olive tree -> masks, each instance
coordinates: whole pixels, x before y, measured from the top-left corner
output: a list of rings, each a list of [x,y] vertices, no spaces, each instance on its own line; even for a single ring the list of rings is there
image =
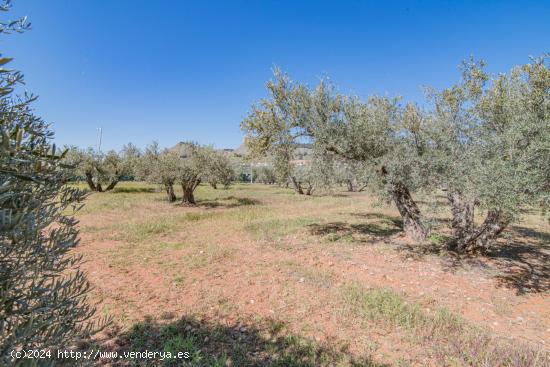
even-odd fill
[[[77,338],[93,331],[95,326],[88,321],[95,310],[86,303],[86,295],[89,289],[84,273],[79,270],[80,257],[70,251],[78,242],[77,220],[71,215],[81,207],[85,193],[67,184],[69,177],[61,162],[65,152],[59,152],[52,142],[53,133],[48,124],[34,114],[30,104],[36,99],[31,95],[15,96],[14,91],[22,82],[22,74],[3,67],[10,62],[10,58],[0,58],[0,173],[0,325],[0,365],[12,365],[20,362],[12,360],[9,351],[16,349],[53,349],[67,346]],[[25,21],[0,23],[0,33],[25,30]],[[0,6],[0,10],[6,11],[10,2],[5,1]]]
[[[286,74],[282,73],[279,69],[274,69],[275,80],[269,81],[266,86],[270,95],[270,99],[263,99],[253,107],[251,111],[241,124],[241,128],[247,134],[246,143],[251,155],[265,159],[270,159],[277,178],[277,182],[282,183],[290,181],[297,194],[305,194],[313,192],[313,187],[304,188],[301,184],[307,176],[304,168],[295,168],[291,162],[299,145],[301,138],[308,138],[302,132],[305,117],[304,112],[308,110],[309,92],[307,88],[290,80]]]
[[[176,202],[176,196],[174,190],[174,185],[178,177],[177,171],[179,167],[179,162],[180,158],[176,152],[167,150],[160,150],[157,142],[153,142],[145,148],[146,149],[136,165],[136,171],[137,177],[148,182],[162,185],[166,193],[168,202]]]
[[[270,165],[264,165],[266,166],[261,166],[253,168],[253,180],[254,182],[258,182],[269,185],[273,184],[277,182],[274,170],[273,169]]]
[[[123,150],[121,153],[111,150],[106,153],[97,152],[90,148],[85,150],[72,147],[66,159],[68,163],[76,166],[75,174],[84,177],[91,191],[100,192],[109,191],[115,188],[119,181],[126,176],[131,175],[138,158],[134,150]]]
[[[402,107],[397,98],[380,97],[374,96],[363,102],[356,98],[346,97],[336,93],[330,84],[322,80],[314,90],[293,82],[284,74],[275,70],[275,81],[270,81],[267,86],[271,98],[262,100],[243,121],[242,128],[247,134],[249,145],[253,151],[270,152],[281,157],[282,167],[291,170],[289,163],[293,146],[296,142],[306,140],[315,146],[315,150],[333,154],[343,159],[369,165],[376,174],[376,185],[384,195],[394,202],[403,220],[404,231],[414,238],[422,240],[427,237],[428,231],[417,204],[413,199],[411,193],[424,187],[425,175],[423,171],[425,164],[421,157],[423,153],[423,144],[418,137],[418,125],[423,123],[418,109],[413,106]]]
[[[396,206],[402,219],[405,233],[416,240],[424,240],[429,232],[419,208],[411,193],[425,188],[426,176],[424,172],[426,164],[422,158],[424,150],[423,143],[418,138],[418,126],[423,123],[417,108],[411,105],[401,106],[398,98],[393,98],[373,96],[364,102],[354,98],[332,97],[327,93],[324,98],[340,99],[341,105],[339,109],[333,112],[325,110],[321,116],[313,119],[309,128],[319,145],[345,159],[368,165],[368,169],[376,174],[372,176],[374,188],[378,188],[377,192],[391,200]]]
[[[222,184],[225,188],[229,187],[234,178],[235,174],[231,160],[220,152],[210,147],[205,148],[205,154],[208,156],[204,180],[210,184],[212,188],[217,189],[217,184]]]
[[[550,73],[547,58],[539,58],[508,73],[491,78],[483,69],[484,62],[465,62],[462,67],[463,77],[460,83],[439,92],[430,91],[434,107],[431,113],[428,134],[430,148],[426,157],[429,163],[432,180],[446,191],[452,213],[452,247],[459,251],[484,251],[491,245],[509,224],[519,219],[524,209],[536,205],[547,203],[550,184]],[[476,225],[474,219],[476,209],[482,211],[485,217],[481,224]]]
[[[177,154],[178,158],[176,173],[177,177],[176,181],[181,185],[183,193],[181,204],[185,206],[192,206],[196,204],[194,196],[194,191],[205,177],[208,171],[208,160],[210,155],[208,149],[202,147],[195,143],[186,143],[178,146],[178,148],[173,151]]]
[[[367,188],[371,174],[371,167],[364,162],[339,158],[341,159],[335,159],[331,168],[332,177],[331,181],[336,184],[345,186],[348,192],[362,192]]]

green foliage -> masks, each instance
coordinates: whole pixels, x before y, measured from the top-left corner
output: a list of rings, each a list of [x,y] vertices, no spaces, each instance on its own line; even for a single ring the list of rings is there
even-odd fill
[[[205,148],[195,143],[187,142],[178,145],[173,151],[178,155],[177,176],[177,181],[181,185],[183,193],[182,202],[183,205],[195,205],[194,191],[206,176],[209,162],[210,152]]]
[[[365,101],[337,94],[329,83],[323,81],[313,90],[290,80],[287,75],[275,69],[275,80],[266,84],[270,98],[261,100],[240,125],[247,135],[247,145],[254,154],[272,157],[274,170],[278,180],[289,177],[297,192],[304,193],[303,184],[310,188],[346,181],[351,191],[371,182],[378,193],[394,202],[402,217],[404,230],[417,240],[425,240],[430,231],[412,195],[421,192],[428,195],[439,190],[447,191],[453,214],[453,240],[458,250],[472,250],[489,247],[509,223],[518,219],[526,208],[539,205],[546,210],[550,202],[550,81],[549,60],[546,56],[494,78],[483,72],[483,62],[469,62],[462,65],[463,82],[439,92],[428,90],[432,108],[425,111],[410,103],[402,105],[398,98],[372,96]],[[305,141],[310,143],[314,152],[311,164],[298,167],[291,162],[297,145]],[[474,227],[474,211],[477,206],[488,214],[480,226]]]
[[[136,175],[138,178],[149,182],[163,185],[167,194],[168,201],[172,202],[176,200],[176,198],[173,187],[178,177],[178,168],[180,158],[176,152],[167,150],[161,151],[158,146],[158,143],[154,142],[145,148],[145,151],[136,164]]]
[[[266,84],[271,98],[262,100],[243,121],[241,126],[247,135],[247,142],[250,149],[254,154],[264,155],[270,153],[275,159],[274,169],[282,175],[288,175],[298,193],[311,193],[315,182],[330,182],[326,175],[330,170],[330,161],[334,162],[334,155],[341,159],[360,162],[372,172],[377,172],[377,182],[382,192],[394,200],[403,218],[405,230],[418,239],[424,239],[428,233],[421,223],[420,212],[411,197],[410,191],[421,187],[426,175],[422,173],[422,162],[414,131],[406,130],[406,124],[412,115],[406,113],[395,98],[373,97],[364,102],[356,98],[342,96],[336,93],[330,83],[322,80],[314,90],[293,82],[284,74],[275,69],[275,80]],[[299,180],[294,174],[291,162],[293,149],[304,140],[311,143],[315,154],[309,173],[300,168],[301,174],[308,180]],[[308,185],[305,191],[301,185],[305,181]]]
[[[268,165],[264,165],[266,166],[261,166],[253,168],[253,180],[254,182],[258,182],[266,184],[273,184],[277,182],[277,180],[274,169],[270,166]]]
[[[459,249],[486,248],[495,237],[510,223],[519,219],[524,209],[536,205],[547,206],[550,189],[550,75],[548,58],[533,59],[530,64],[515,68],[509,73],[492,77],[483,71],[484,62],[471,61],[462,65],[463,80],[458,84],[438,92],[431,90],[430,95],[434,107],[427,117],[429,122],[425,127],[424,136],[429,146],[425,158],[429,168],[431,183],[447,191],[453,207],[455,240]],[[483,224],[476,229],[473,225],[473,219],[464,219],[467,215],[473,218],[475,208],[487,211],[487,216]]]
[[[300,138],[306,138],[301,129],[309,117],[306,112],[310,102],[308,89],[301,85],[291,81],[286,74],[282,73],[279,69],[274,69],[275,80],[267,82],[267,88],[270,95],[270,99],[264,99],[252,107],[252,112],[241,122],[241,127],[247,134],[246,143],[252,157],[265,159],[266,157],[270,158],[277,183],[285,183],[290,180],[298,194],[310,194],[313,190],[312,180],[305,168],[293,163],[296,151],[302,142]],[[302,183],[306,183],[307,188],[302,187]]]
[[[204,178],[212,187],[216,189],[218,184],[222,184],[226,188],[228,188],[234,179],[235,173],[230,159],[222,153],[217,151],[210,147],[205,148],[205,153],[208,157],[205,168]]]
[[[71,171],[74,176],[81,177],[85,179],[91,191],[103,192],[112,190],[120,180],[126,177],[134,177],[136,170],[136,166],[139,160],[140,154],[139,150],[130,143],[123,148],[120,154],[113,150],[104,153],[94,151],[91,147],[85,150],[74,147],[69,147],[69,151],[63,162],[76,168]]]
[[[23,82],[21,74],[2,68],[0,72],[0,114],[1,118],[0,173],[0,365],[13,364],[9,352],[15,348],[30,349],[46,349],[66,346],[76,338],[94,330],[93,325],[87,322],[95,310],[85,303],[85,297],[89,287],[84,275],[78,268],[80,257],[69,252],[78,242],[77,222],[71,214],[80,208],[85,193],[66,184],[68,177],[61,160],[67,152],[59,152],[51,141],[53,134],[47,123],[35,116],[30,106],[35,97],[27,95],[20,97],[14,95],[14,89]],[[0,24],[0,33],[23,30],[25,22]],[[9,2],[4,2],[0,9],[5,11]],[[9,59],[2,59],[2,64],[6,65]]]

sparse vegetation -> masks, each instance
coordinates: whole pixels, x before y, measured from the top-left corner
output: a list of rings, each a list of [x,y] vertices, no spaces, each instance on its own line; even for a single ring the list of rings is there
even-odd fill
[[[144,7],[110,2],[107,11],[97,4],[63,3],[74,17],[91,14],[90,19],[65,22],[56,2],[36,2],[37,14],[48,14],[50,34],[24,60],[26,66],[56,76],[55,97],[40,105],[40,114],[59,118],[64,149],[56,147],[52,127],[33,110],[36,97],[23,90],[23,77],[8,57],[0,57],[0,365],[27,366],[87,365],[108,366],[341,366],[550,367],[550,54],[543,54],[505,73],[489,74],[483,61],[471,57],[460,65],[461,80],[445,88],[425,87],[425,100],[341,92],[326,75],[312,88],[275,67],[265,96],[241,114],[242,145],[235,149],[180,139],[231,137],[230,130],[204,130],[205,122],[232,120],[237,130],[234,107],[250,103],[248,77],[239,73],[254,60],[266,60],[265,49],[290,56],[298,44],[305,63],[314,61],[316,55],[300,36],[320,34],[311,44],[322,52],[323,68],[342,58],[362,66],[363,49],[353,37],[364,32],[349,21],[355,13],[341,6],[332,6],[325,21],[315,12],[324,5],[308,6],[302,17],[289,10],[294,4],[273,7],[276,24],[255,9],[252,15],[239,11],[239,4],[209,6],[172,3],[170,11],[147,5],[147,21],[139,17]],[[398,50],[400,63],[424,47],[415,47],[399,30],[400,21],[369,24],[369,58],[374,51],[384,63],[367,71],[370,94],[379,89],[376,73],[405,84],[406,80],[390,74],[402,69],[390,62],[386,49]],[[531,10],[520,9],[530,18],[527,25],[514,14],[514,39],[524,28],[529,37],[521,46],[532,48],[542,28]],[[415,32],[437,29],[428,22],[442,14],[415,19],[432,5],[404,7]],[[0,35],[25,32],[30,27],[25,17],[14,21],[0,21]],[[402,6],[360,3],[358,14],[379,17],[387,7],[397,14]],[[151,141],[150,133],[165,142],[139,147],[130,142],[121,147],[120,135],[136,131],[132,141]],[[478,26],[492,26],[491,21],[472,21],[474,32],[454,32],[466,37],[500,32],[477,32]],[[121,123],[103,140],[103,127],[91,126],[92,122]],[[180,32],[174,39],[155,33],[159,29]],[[11,0],[0,0],[0,13],[11,9]],[[98,133],[93,149],[89,140],[94,127]],[[43,51],[67,45],[54,55]],[[500,23],[508,25],[499,11],[494,12]],[[346,73],[348,81],[364,70]],[[287,14],[301,22],[295,29]],[[421,71],[413,61],[406,70]],[[238,24],[238,43],[231,35]],[[515,41],[503,34],[507,46]],[[75,108],[56,105],[56,99]],[[66,128],[75,121],[79,130]],[[345,24],[337,16],[346,13]]]
[[[215,190],[206,183],[197,187],[197,207],[191,208],[167,205],[162,191],[146,191],[155,185],[126,182],[119,186],[128,190],[92,196],[80,215],[85,244],[81,251],[93,269],[104,268],[117,284],[117,296],[105,298],[110,313],[124,329],[112,337],[122,340],[120,350],[139,350],[144,345],[154,349],[179,348],[198,353],[192,363],[199,366],[217,363],[253,361],[259,365],[270,365],[272,358],[294,364],[299,359],[306,365],[355,365],[361,360],[374,365],[413,364],[428,360],[438,365],[474,366],[546,366],[546,351],[536,338],[544,338],[544,330],[523,324],[508,324],[522,306],[509,300],[517,289],[532,283],[532,292],[539,292],[547,278],[538,278],[545,266],[535,258],[545,256],[546,246],[536,232],[530,239],[534,244],[523,243],[534,256],[525,259],[534,270],[531,280],[516,285],[512,272],[521,262],[508,258],[495,258],[496,263],[487,262],[479,269],[470,267],[467,259],[459,260],[451,276],[443,266],[451,256],[445,252],[445,222],[435,227],[426,247],[413,246],[401,241],[399,213],[372,200],[371,193],[352,193],[318,196],[313,200],[295,194],[292,189],[258,184],[236,184],[225,190]],[[267,330],[263,321],[250,319],[254,314],[285,324],[285,337],[310,343],[312,351],[323,350],[327,359],[318,359],[316,352],[302,354],[289,345],[287,360],[270,347],[258,347],[240,328]],[[471,309],[485,309],[491,316],[483,322],[469,314],[463,315],[455,302]],[[450,298],[445,287],[468,280],[481,289],[456,290]],[[529,227],[548,232],[548,226],[543,217],[529,215]],[[164,314],[185,315],[194,314],[203,321],[164,319]],[[109,293],[112,286],[96,280],[97,294]],[[439,295],[438,302],[415,297],[430,290],[432,296]],[[324,332],[335,327],[340,331],[331,339],[325,339]],[[170,337],[160,334],[166,324],[175,328]],[[223,342],[218,339],[222,329],[233,336]],[[493,320],[503,325],[506,331],[492,330]],[[501,281],[511,289],[504,293],[495,285]],[[440,267],[433,277],[425,278],[425,273]],[[420,202],[420,210],[427,210],[433,204]],[[154,316],[156,321],[142,323],[146,315]],[[205,327],[187,328],[196,321]],[[409,350],[394,351],[387,344]],[[139,220],[131,214],[136,211],[143,213]],[[161,298],[161,302],[147,301],[148,297]],[[525,302],[535,302],[536,298],[520,298]],[[531,315],[528,319],[542,321],[539,316]],[[98,213],[104,213],[106,218],[98,221]],[[391,290],[400,285],[405,292]],[[236,321],[240,317],[250,317],[245,321]],[[274,339],[265,339],[267,343],[277,343]],[[525,331],[530,341],[523,340]],[[95,277],[103,277],[96,269]],[[106,219],[116,217],[116,223]],[[139,310],[148,306],[146,313]]]
[[[442,365],[479,366],[550,366],[550,355],[541,349],[537,350],[521,343],[513,343],[507,340],[497,339],[476,327],[469,324],[463,319],[444,308],[440,308],[429,313],[423,310],[418,304],[409,302],[403,297],[389,289],[378,288],[366,290],[360,285],[352,285],[343,289],[343,296],[347,309],[358,314],[367,320],[382,323],[387,326],[401,328],[409,333],[409,336],[430,348],[432,353]]]

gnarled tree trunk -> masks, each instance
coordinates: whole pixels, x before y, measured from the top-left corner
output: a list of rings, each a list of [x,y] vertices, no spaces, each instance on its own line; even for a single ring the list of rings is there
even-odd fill
[[[349,192],[353,192],[355,191],[354,186],[352,180],[347,180],[347,191]]]
[[[192,206],[196,205],[193,192],[194,190],[187,185],[182,185],[183,194],[182,201],[182,205],[187,206]]]
[[[455,249],[459,252],[469,252],[473,253],[478,252],[484,252],[489,248],[508,225],[510,222],[510,218],[499,210],[489,210],[482,224],[476,228],[472,228],[471,232],[465,234],[460,238],[455,241]]]
[[[476,227],[474,221],[475,207],[477,204],[475,200],[467,200],[459,192],[448,192],[447,197],[451,207],[452,217],[451,227],[452,229],[452,237],[449,243],[449,247],[461,253],[468,252],[485,252],[494,241],[510,223],[510,217],[506,215],[500,210],[489,210],[482,224]]]
[[[476,240],[477,248],[483,251],[487,249],[496,239],[510,223],[510,219],[500,211],[490,210],[487,215],[484,221],[480,227],[481,230]]]
[[[93,175],[91,172],[87,171],[88,172],[85,172],[86,181],[91,191],[98,191],[97,187],[94,182],[93,179]]]
[[[406,234],[416,240],[423,241],[428,237],[428,231],[421,222],[421,214],[419,209],[412,197],[407,187],[401,183],[395,183],[391,185],[389,193],[396,206],[403,220],[403,229]]]
[[[304,193],[300,182],[296,180],[297,179],[293,176],[290,176],[290,179],[293,185],[295,192],[301,195],[305,194]]]
[[[447,198],[451,206],[452,218],[451,224],[452,234],[452,239],[450,245],[457,248],[463,246],[462,241],[474,232],[474,223],[475,201],[465,199],[457,192],[447,192]]]
[[[361,183],[361,184],[356,180],[347,179],[347,191],[350,192],[360,192],[364,190],[367,186],[367,184]]]
[[[194,191],[196,188],[200,183],[200,179],[198,179],[193,181],[181,184],[183,193],[182,202],[181,204],[185,206],[195,206],[196,204],[194,197]]]
[[[315,190],[314,186],[311,184],[309,184],[307,189],[305,193],[305,195],[312,195],[314,190]]]
[[[106,188],[105,191],[109,191],[113,189],[114,189],[114,187],[118,184],[119,180],[117,179],[113,179]]]
[[[176,196],[174,192],[173,184],[171,183],[166,183],[164,184],[167,197],[168,201],[171,202],[175,202],[176,200]]]

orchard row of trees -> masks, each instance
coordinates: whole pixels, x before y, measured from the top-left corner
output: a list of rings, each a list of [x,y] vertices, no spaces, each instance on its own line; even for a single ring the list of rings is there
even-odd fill
[[[279,70],[275,70],[274,79],[266,84],[270,96],[254,105],[241,125],[247,136],[247,144],[251,154],[257,157],[272,157],[275,176],[286,176],[298,193],[312,193],[314,182],[326,183],[338,176],[334,170],[350,170],[356,186],[368,183],[377,193],[393,202],[401,215],[404,231],[416,240],[425,240],[429,234],[429,226],[414,197],[418,192],[428,196],[444,192],[452,214],[450,246],[460,252],[486,250],[509,224],[519,219],[527,208],[547,209],[550,203],[550,80],[549,59],[546,55],[513,69],[509,73],[492,76],[485,71],[483,62],[470,60],[461,65],[462,78],[460,82],[442,90],[428,89],[426,107],[422,108],[412,103],[402,103],[400,98],[372,96],[365,100],[340,94],[328,81],[322,80],[314,90],[294,81]],[[314,154],[306,176],[290,164],[295,147],[305,142],[311,144]],[[477,226],[474,221],[475,211],[484,213],[484,220]]]
[[[182,204],[187,205],[195,205],[194,191],[201,182],[206,182],[216,189],[218,185],[229,186],[235,174],[232,163],[228,157],[210,147],[201,146],[195,143],[181,143],[171,149],[160,149],[157,143],[152,143],[142,151],[129,142],[120,152],[110,151],[104,154],[98,153],[92,149],[83,150],[72,146],[64,158],[64,162],[75,168],[72,172],[75,177],[85,179],[91,191],[100,192],[113,190],[118,182],[126,178],[132,178],[162,185],[166,192],[168,201],[173,202],[177,200],[174,189],[174,185],[181,185],[183,193]]]
[[[304,162],[300,164],[296,164],[291,161],[285,165],[280,165],[264,162],[252,168],[252,182],[268,184],[276,184],[286,186],[292,185],[296,193],[300,194],[309,195],[313,194],[316,187],[331,188],[337,186],[344,186],[348,192],[359,192],[363,191],[367,188],[369,180],[369,172],[364,163],[345,159],[334,159],[323,162],[323,167],[319,167],[319,157],[312,160]],[[271,161],[276,159],[272,156]]]

